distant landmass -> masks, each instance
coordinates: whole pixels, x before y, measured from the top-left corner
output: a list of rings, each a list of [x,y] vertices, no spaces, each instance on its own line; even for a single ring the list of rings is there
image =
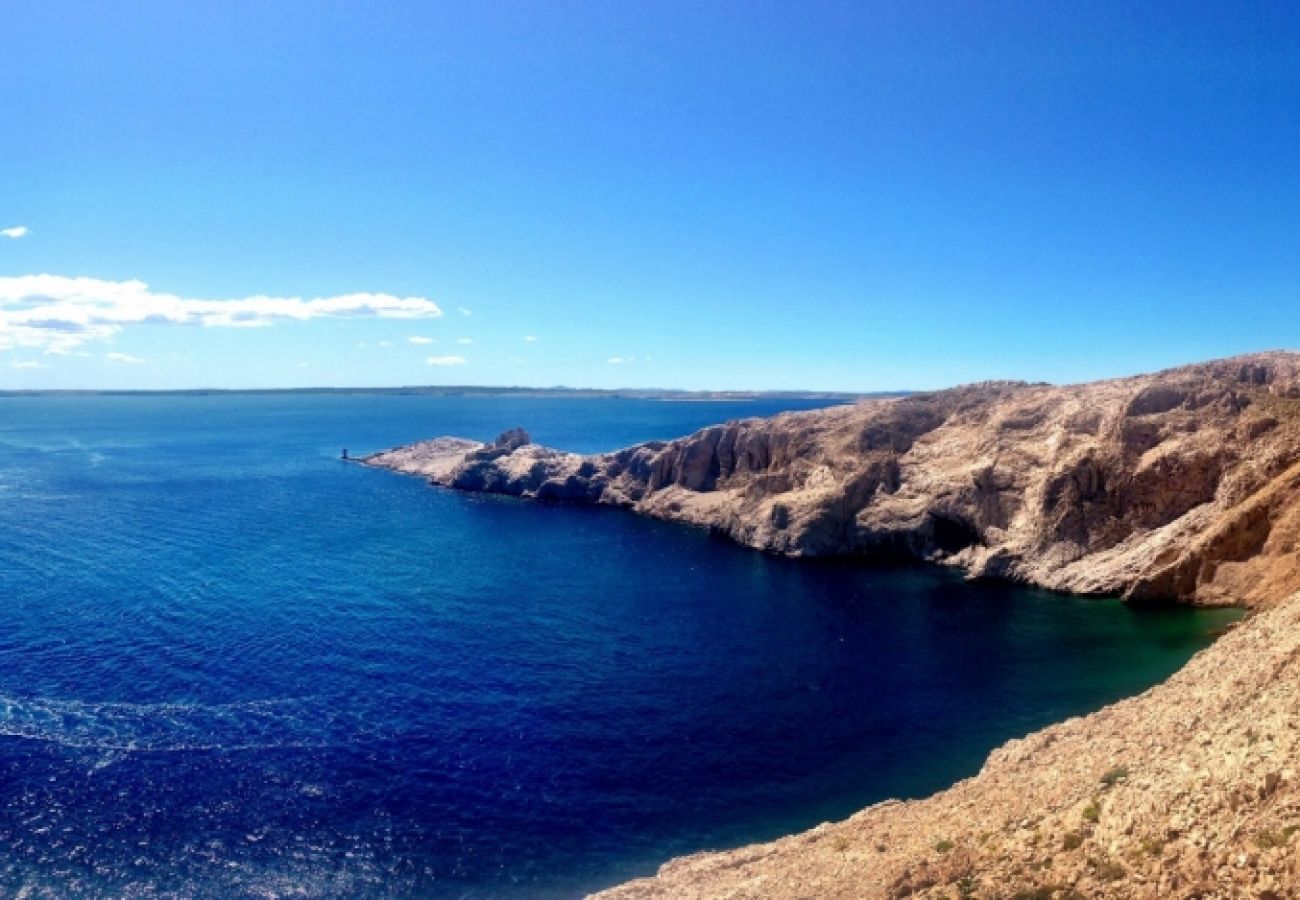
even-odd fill
[[[102,390],[96,389],[0,390],[0,396],[66,395],[113,396],[143,394],[191,395],[274,394],[365,394],[455,396],[512,396],[610,398],[681,401],[808,400],[848,401],[908,396],[913,392],[904,390],[868,392],[781,390],[770,391],[698,390],[647,388],[596,389],[560,386],[546,387],[454,385],[450,386],[356,387],[271,388],[261,389],[220,389],[214,388],[159,390]]]

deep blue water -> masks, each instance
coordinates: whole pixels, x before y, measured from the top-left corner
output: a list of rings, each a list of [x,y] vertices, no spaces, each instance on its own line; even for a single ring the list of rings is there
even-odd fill
[[[1131,610],[1114,601],[1083,601],[1005,587],[971,586],[945,572],[775,560],[699,532],[610,510],[552,506],[431,489],[418,480],[338,463],[342,446],[360,452],[447,432],[484,439],[521,424],[539,441],[584,452],[679,434],[728,417],[775,412],[777,404],[487,397],[231,395],[0,398],[0,893],[46,895],[570,896],[647,872],[674,854],[775,837],[888,797],[925,794],[977,770],[987,751],[1007,738],[1141,690],[1175,670],[1230,613]]]

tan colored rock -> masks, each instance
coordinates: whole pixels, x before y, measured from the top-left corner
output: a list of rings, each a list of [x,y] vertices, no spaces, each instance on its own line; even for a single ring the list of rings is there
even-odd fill
[[[795,556],[833,555],[910,556],[961,567],[974,576],[998,577],[1075,593],[1119,593],[1141,599],[1172,598],[1206,604],[1263,604],[1300,588],[1295,550],[1300,524],[1300,354],[1278,352],[1196,365],[1145,376],[1067,387],[991,382],[932,393],[716,425],[684,438],[586,457],[531,445],[520,430],[488,445],[443,438],[373,455],[365,463],[428,477],[435,483],[460,489],[626,506],[644,514],[708,527],[755,548]]]
[[[843,821],[766,844],[672,860],[654,876],[600,894],[613,900],[660,898],[1292,898],[1300,891],[1300,354],[1270,352],[1143,376],[1070,387],[999,383],[711,427],[682,439],[586,457],[523,444],[505,451],[472,442],[441,439],[374,455],[366,463],[428,477],[436,484],[532,497],[616,504],[650,515],[710,527],[750,546],[791,555],[902,554],[1066,591],[1250,606],[1254,613],[1161,686],[1095,713],[1048,728],[995,750],[978,775],[923,801],[879,803]]]

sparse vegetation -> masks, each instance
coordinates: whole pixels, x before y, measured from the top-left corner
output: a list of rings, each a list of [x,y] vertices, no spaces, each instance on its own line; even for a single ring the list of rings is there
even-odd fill
[[[1111,882],[1119,880],[1125,877],[1127,870],[1118,862],[1108,859],[1094,859],[1090,861],[1095,877],[1104,882]]]
[[[1121,781],[1127,779],[1130,773],[1128,767],[1122,765],[1113,767],[1105,772],[1101,778],[1101,783],[1106,787],[1110,787]]]
[[[1163,838],[1148,836],[1141,839],[1139,846],[1142,852],[1151,857],[1156,858],[1160,857],[1163,853],[1166,842]]]
[[[1290,826],[1281,830],[1264,830],[1257,833],[1254,839],[1256,846],[1264,850],[1285,846],[1288,842],[1291,835],[1295,833],[1296,826]]]
[[[1081,814],[1084,821],[1091,823],[1095,823],[1099,820],[1100,812],[1100,805],[1094,800],[1089,803],[1083,810]]]
[[[841,853],[845,852],[848,848],[850,843],[848,839],[842,835],[837,835],[832,842],[832,847],[834,851]]]
[[[952,850],[955,845],[951,840],[945,839],[940,839],[934,846],[934,850],[939,853],[946,853]]]
[[[1011,900],[1052,900],[1052,896],[1057,890],[1053,887],[1044,886],[1018,890],[1012,896]]]
[[[1064,835],[1062,841],[1062,848],[1067,851],[1071,851],[1079,848],[1082,844],[1084,840],[1084,835],[1078,831],[1071,831]]]

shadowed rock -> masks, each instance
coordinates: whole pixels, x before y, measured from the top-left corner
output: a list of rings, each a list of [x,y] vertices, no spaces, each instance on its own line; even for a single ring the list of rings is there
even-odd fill
[[[962,567],[973,576],[999,577],[1076,593],[1119,593],[1139,599],[1170,598],[1209,604],[1266,602],[1280,587],[1300,588],[1293,543],[1300,535],[1300,498],[1290,466],[1300,462],[1300,355],[1278,352],[1194,365],[1155,374],[1075,386],[990,382],[930,393],[720,424],[676,440],[650,442],[610,453],[584,456],[533,445],[523,429],[510,429],[488,445],[451,438],[424,442],[365,457],[366,464],[426,476],[441,486],[547,500],[600,503],[712,529],[754,548],[787,555],[903,555]],[[1246,553],[1223,533],[1268,536]]]
[[[1166,683],[1137,697],[1009,743],[992,754],[979,774],[925,800],[879,803],[846,820],[766,844],[673,859],[657,875],[611,889],[611,898],[947,898],[962,896],[1157,898],[1300,897],[1295,827],[1300,806],[1300,575],[1300,354],[1272,352],[1075,387],[992,382],[900,399],[727,423],[678,439],[585,457],[523,444],[510,449],[447,438],[370,456],[366,463],[429,477],[438,484],[533,497],[622,505],[648,515],[710,527],[752,547],[791,555],[901,553],[963,567],[973,575],[1010,578],[1061,590],[1254,606],[1257,611]]]

